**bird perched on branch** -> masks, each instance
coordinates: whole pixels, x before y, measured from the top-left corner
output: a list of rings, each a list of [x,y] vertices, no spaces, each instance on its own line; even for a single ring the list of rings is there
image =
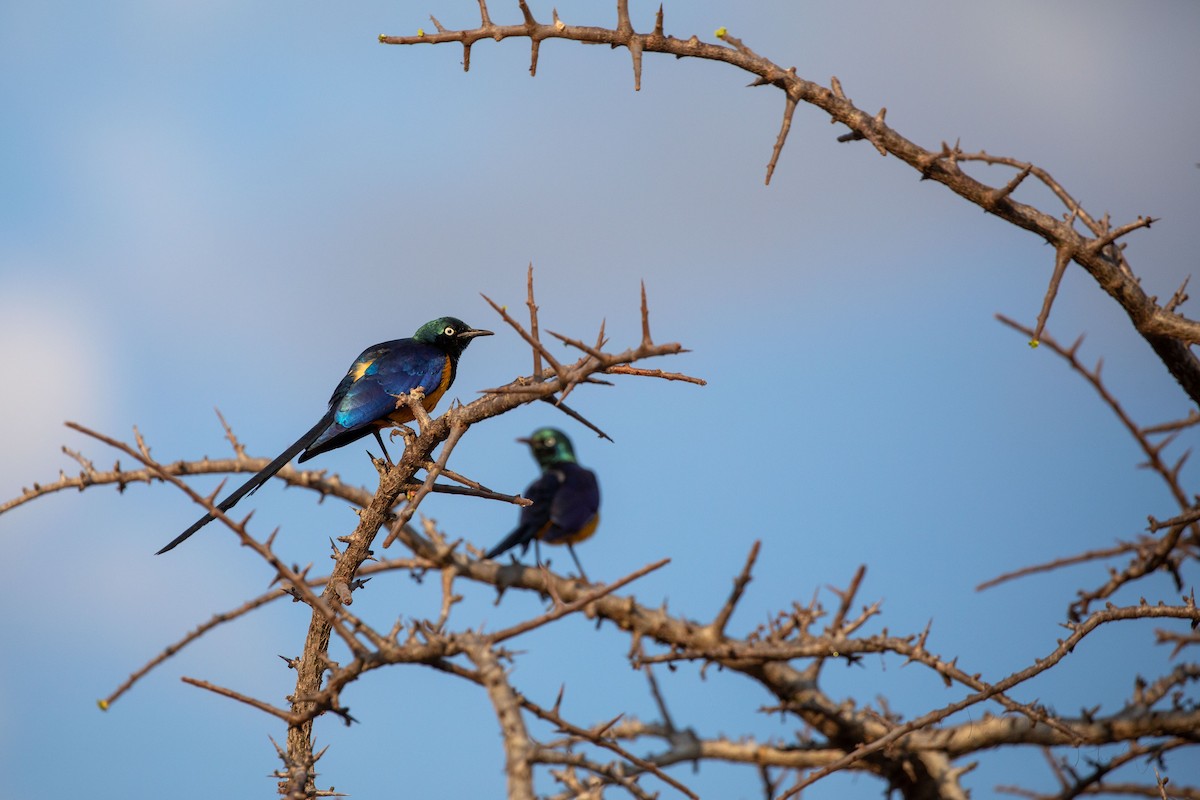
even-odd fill
[[[411,338],[388,341],[372,346],[359,355],[332,394],[327,412],[312,428],[216,507],[227,512],[241,499],[263,485],[297,454],[299,462],[373,434],[390,462],[380,433],[382,429],[415,420],[412,411],[407,405],[397,406],[398,397],[420,388],[425,393],[420,405],[430,412],[455,379],[459,357],[475,337],[492,335],[491,331],[475,329],[455,317],[440,317],[421,326]],[[162,554],[177,546],[213,519],[209,512],[158,552]]]
[[[535,558],[540,565],[539,541],[557,545],[566,545],[583,579],[587,578],[573,548],[573,544],[583,541],[595,532],[599,519],[600,492],[595,474],[578,464],[571,442],[562,431],[552,428],[541,428],[528,437],[516,440],[528,445],[542,470],[541,476],[527,487],[524,495],[533,503],[521,509],[518,527],[487,553],[485,558],[493,558],[518,545],[526,552],[531,541],[535,546]]]

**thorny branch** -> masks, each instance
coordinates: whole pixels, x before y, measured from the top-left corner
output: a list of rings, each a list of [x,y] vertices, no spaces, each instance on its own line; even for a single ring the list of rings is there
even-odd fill
[[[1097,612],[1048,658],[1004,681],[989,684],[926,650],[927,631],[919,637],[854,636],[878,610],[877,603],[854,615],[850,608],[864,575],[860,570],[846,590],[833,590],[839,599],[836,613],[821,633],[811,628],[824,613],[817,607],[797,611],[743,637],[732,637],[723,630],[748,585],[757,545],[736,580],[730,597],[718,615],[721,625],[702,625],[639,605],[632,598],[613,596],[613,591],[645,571],[610,586],[589,588],[541,569],[479,561],[451,546],[427,520],[424,534],[411,530],[404,539],[415,553],[410,566],[504,587],[533,591],[556,600],[556,606],[537,619],[510,629],[466,637],[441,631],[447,612],[436,627],[418,622],[384,635],[355,620],[357,635],[370,642],[370,651],[341,666],[323,659],[327,680],[313,696],[300,696],[309,706],[300,713],[262,708],[301,726],[325,709],[348,721],[354,719],[339,699],[342,691],[365,671],[386,663],[420,663],[447,670],[447,660],[484,640],[488,647],[571,613],[583,612],[630,632],[637,642],[654,642],[668,649],[661,656],[634,655],[635,666],[665,660],[695,659],[713,663],[756,680],[781,700],[778,710],[798,716],[825,741],[805,740],[800,747],[688,737],[670,740],[671,748],[650,760],[636,758],[625,748],[611,749],[609,736],[631,736],[632,728],[604,724],[599,727],[557,721],[562,717],[522,697],[520,708],[626,760],[630,766],[619,769],[573,755],[568,762],[593,773],[593,780],[615,784],[640,797],[629,780],[640,771],[658,771],[664,766],[700,758],[773,765],[782,768],[858,768],[890,777],[889,760],[941,770],[945,779],[957,775],[948,760],[1007,742],[1039,741],[1047,745],[1084,741],[1095,744],[1174,732],[1182,736],[1200,724],[1197,712],[1183,708],[1156,711],[1153,717],[1061,718],[1041,707],[1009,700],[1004,693],[1066,656],[1080,639],[1103,622],[1154,617],[1198,619],[1194,602],[1180,607],[1148,606]],[[818,690],[788,666],[789,660],[851,658],[866,653],[891,653],[930,668],[947,680],[980,690],[963,702],[974,704],[988,697],[1025,718],[983,716],[968,723],[938,727],[934,723],[965,704],[961,703],[900,727],[868,708],[853,711]],[[1142,691],[1138,701],[1149,709],[1164,699],[1171,686],[1196,679],[1191,672]],[[859,730],[869,744],[852,750],[842,743],[837,731]],[[886,741],[903,742],[899,755],[882,760],[874,757]],[[313,758],[287,755],[286,762],[310,777]],[[542,746],[529,763],[563,764],[560,757]],[[647,727],[633,737],[656,736],[665,728]],[[222,689],[226,695],[251,704],[259,702]]]
[[[330,604],[341,608],[336,588],[350,586],[359,568],[372,554],[371,545],[379,529],[386,524],[392,525],[388,543],[395,537],[413,550],[420,537],[398,521],[410,518],[424,494],[420,492],[408,499],[395,522],[391,512],[417,468],[431,461],[433,449],[444,442],[448,447],[472,425],[541,398],[564,397],[574,388],[608,367],[681,352],[681,345],[671,343],[662,345],[645,342],[619,353],[588,354],[569,366],[555,361],[542,344],[489,298],[485,298],[520,336],[553,367],[554,375],[540,380],[525,377],[492,391],[467,405],[454,407],[444,414],[421,425],[418,434],[406,439],[405,450],[398,462],[381,477],[380,489],[370,503],[360,512],[360,522],[354,533],[342,540],[348,545],[336,564],[324,594]],[[305,722],[288,730],[288,753],[295,759],[296,754],[312,750],[312,719],[322,711],[338,708],[338,688],[357,675],[351,671],[343,681],[335,674],[322,686],[330,629],[327,619],[315,612],[298,668],[293,714]],[[425,555],[445,567],[444,558],[454,551],[451,546],[427,543],[433,547]],[[649,312],[643,290],[641,312],[645,331]],[[530,282],[529,301],[532,315],[536,307]]]
[[[772,178],[798,104],[807,104],[827,114],[832,122],[844,124],[852,133],[838,138],[845,141],[868,140],[880,154],[894,156],[917,170],[923,180],[934,180],[980,208],[1045,240],[1056,253],[1053,273],[1036,329],[1043,329],[1064,270],[1070,262],[1080,265],[1125,311],[1133,325],[1196,404],[1200,404],[1200,362],[1189,346],[1200,342],[1200,323],[1175,313],[1184,298],[1182,286],[1164,306],[1143,291],[1118,241],[1134,232],[1151,226],[1155,220],[1148,215],[1115,227],[1087,212],[1047,171],[1032,164],[983,152],[965,154],[958,144],[931,149],[922,148],[885,123],[886,108],[873,114],[855,107],[835,76],[827,87],[798,75],[794,67],[786,69],[757,53],[723,27],[715,31],[720,44],[702,41],[696,34],[684,40],[665,34],[661,5],[651,32],[635,32],[626,0],[617,0],[617,25],[612,28],[569,24],[554,11],[552,23],[538,22],[525,0],[519,0],[522,22],[508,25],[494,23],[483,0],[479,0],[480,25],[453,31],[436,22],[437,32],[420,31],[414,36],[379,35],[379,42],[392,45],[459,44],[464,48],[463,70],[470,70],[470,47],[483,39],[525,38],[531,42],[531,74],[535,74],[540,43],[550,38],[627,48],[632,58],[635,91],[640,89],[643,53],[657,53],[722,62],[755,76],[750,86],[773,86],[784,94],[783,121],[767,167],[767,183]],[[1013,195],[1030,175],[1052,191],[1065,210],[1059,215],[1018,201]],[[991,186],[964,172],[960,165],[971,161],[1018,170],[1013,178],[1000,186]],[[1082,233],[1076,228],[1077,221],[1087,230]]]
[[[1132,553],[1132,558],[1124,570],[1110,570],[1109,580],[1095,590],[1079,590],[1079,599],[1071,605],[1068,614],[1074,621],[1086,614],[1091,604],[1109,597],[1128,583],[1160,570],[1168,572],[1174,579],[1177,590],[1182,590],[1183,582],[1180,571],[1183,560],[1196,558],[1200,534],[1197,521],[1200,517],[1180,482],[1180,472],[1190,453],[1186,452],[1170,465],[1163,457],[1163,452],[1187,420],[1147,428],[1137,425],[1101,379],[1102,361],[1090,370],[1078,358],[1082,337],[1069,347],[1064,347],[1054,339],[1043,334],[1042,343],[1069,363],[1073,370],[1083,376],[1139,445],[1146,457],[1144,467],[1159,475],[1184,514],[1172,521],[1163,537],[1150,535],[1165,527],[1150,517],[1150,533],[1139,535],[1135,541],[1113,548],[1096,550],[1077,556],[1056,560],[989,581],[980,587],[994,585],[1004,579],[1085,561]],[[1002,323],[1026,335],[1032,335],[1030,329],[1002,315],[996,315]],[[1169,435],[1155,443],[1151,437],[1164,432]],[[1183,535],[1190,530],[1190,536]]]
[[[281,709],[231,689],[188,677],[185,681],[270,713],[289,724],[280,792],[316,793],[312,736],[313,719],[330,711],[348,723],[354,720],[341,700],[341,692],[363,672],[391,663],[430,663],[468,652],[460,635],[445,631],[456,597],[452,591],[454,579],[464,573],[447,558],[464,557],[429,525],[427,539],[407,525],[422,500],[432,491],[443,490],[525,504],[522,498],[499,494],[447,468],[455,443],[472,425],[537,399],[547,401],[599,433],[598,427],[561,403],[563,397],[581,384],[607,383],[592,377],[605,371],[703,384],[701,380],[686,375],[633,368],[632,364],[647,358],[685,352],[677,343],[655,344],[649,334],[649,312],[644,286],[641,295],[642,328],[639,344],[622,352],[607,351],[604,330],[576,362],[566,364],[551,357],[539,338],[493,303],[502,317],[554,371],[519,379],[464,406],[456,406],[435,420],[425,413],[418,395],[400,397],[397,404],[408,404],[417,420],[418,432],[404,431],[405,452],[394,465],[378,462],[381,488],[374,494],[344,486],[337,477],[285,467],[279,474],[281,479],[360,506],[357,530],[333,547],[334,570],[322,579],[309,578],[309,568],[289,567],[274,554],[274,532],[262,542],[249,534],[249,516],[239,522],[218,511],[214,515],[272,567],[282,586],[209,620],[155,657],[99,704],[106,709],[146,673],[210,630],[287,595],[313,608],[309,633],[302,654],[284,659],[298,674],[290,709]],[[247,457],[244,447],[222,417],[222,427],[237,458],[221,461],[157,463],[139,432],[129,445],[70,422],[69,426],[137,460],[138,469],[102,472],[76,451],[66,451],[83,469],[76,478],[62,474],[53,485],[37,485],[0,508],[0,512],[63,489],[159,481],[171,483],[210,511],[219,490],[204,498],[181,480],[181,475],[259,470],[266,461]],[[348,611],[354,594],[373,573],[404,568],[418,575],[434,569],[442,574],[443,602],[438,622],[409,625],[407,640],[400,622],[386,635]],[[590,609],[592,604],[664,562],[633,572],[628,578],[566,600],[543,616],[493,634],[488,647],[571,614]],[[384,524],[391,529],[385,548],[395,537],[423,554],[370,565],[372,540]],[[350,661],[340,666],[329,658],[330,637],[334,632],[349,651]],[[527,286],[532,330],[537,331],[532,272]],[[436,482],[441,474],[462,485],[444,486]],[[547,583],[552,597],[562,596],[552,579]],[[416,469],[426,469],[425,480],[414,480]]]
[[[1148,216],[1117,226],[1091,215],[1044,170],[1026,162],[953,148],[921,149],[885,124],[886,108],[870,115],[853,105],[835,76],[827,88],[784,70],[721,28],[717,44],[666,36],[661,6],[651,33],[635,33],[626,0],[618,1],[616,28],[570,26],[554,12],[550,24],[539,23],[525,0],[518,0],[522,23],[498,26],[479,0],[480,26],[450,31],[435,19],[436,33],[380,38],[389,44],[460,43],[468,69],[471,45],[483,38],[528,37],[534,74],[541,40],[552,38],[627,47],[639,89],[645,51],[721,61],[756,75],[753,86],[773,85],[784,93],[784,115],[766,171],[770,182],[799,103],[815,106],[850,129],[843,141],[867,140],[881,155],[891,154],[980,207],[1045,239],[1056,252],[1050,280],[1035,328],[1008,323],[1065,357],[1097,390],[1143,447],[1149,467],[1165,480],[1181,513],[1163,522],[1150,518],[1150,533],[1167,533],[1030,568],[1020,573],[1133,553],[1129,567],[1072,606],[1071,633],[1042,658],[1008,676],[987,680],[928,650],[930,629],[904,637],[866,628],[882,612],[879,601],[853,610],[865,573],[861,568],[844,590],[832,589],[838,603],[830,620],[820,603],[795,604],[748,633],[729,633],[731,617],[747,591],[760,548],[756,542],[725,603],[708,625],[644,605],[616,591],[663,564],[651,564],[610,585],[592,585],[541,569],[483,561],[423,520],[423,532],[407,524],[430,491],[448,491],[516,502],[448,469],[453,445],[472,425],[534,400],[547,402],[600,433],[599,428],[562,403],[573,390],[624,375],[704,384],[691,376],[632,365],[642,359],[685,352],[678,344],[654,345],[643,286],[641,342],[620,353],[609,351],[603,325],[594,343],[550,332],[582,354],[573,364],[557,361],[543,342],[530,268],[527,293],[528,329],[488,298],[494,309],[532,349],[533,372],[433,420],[408,397],[420,430],[406,433],[404,453],[394,466],[380,465],[380,488],[374,495],[319,473],[284,468],[279,479],[358,506],[359,526],[333,546],[334,569],[321,579],[281,562],[272,549],[274,534],[260,542],[239,522],[218,513],[218,518],[273,568],[282,586],[209,620],[148,663],[100,705],[107,707],[145,673],[206,632],[286,595],[312,607],[312,617],[303,653],[285,661],[298,672],[289,710],[195,678],[185,681],[270,713],[288,724],[288,747],[280,749],[280,794],[295,798],[333,794],[317,789],[312,724],[324,712],[354,722],[340,695],[362,674],[388,664],[421,664],[484,687],[503,731],[510,797],[533,797],[533,766],[563,767],[553,773],[570,797],[597,796],[614,786],[637,798],[655,796],[638,782],[650,774],[687,797],[695,794],[664,770],[672,764],[710,760],[757,765],[768,797],[790,797],[824,776],[845,768],[876,775],[906,798],[965,798],[958,759],[1006,744],[1125,746],[1124,752],[1096,759],[1087,774],[1050,757],[1064,797],[1118,788],[1110,774],[1137,760],[1155,764],[1156,784],[1139,784],[1129,793],[1168,795],[1168,780],[1157,773],[1167,752],[1195,746],[1200,706],[1187,692],[1200,678],[1200,667],[1187,663],[1152,681],[1138,679],[1130,699],[1119,712],[1102,715],[1094,708],[1071,717],[1015,695],[1027,681],[1062,662],[1087,635],[1109,623],[1149,619],[1185,621],[1194,633],[1160,629],[1155,636],[1178,653],[1195,642],[1200,616],[1192,595],[1173,605],[1146,603],[1091,611],[1091,604],[1154,570],[1169,570],[1181,586],[1180,561],[1197,555],[1199,510],[1178,481],[1185,457],[1169,464],[1161,454],[1176,433],[1200,421],[1195,411],[1180,421],[1138,428],[1102,385],[1099,366],[1091,371],[1043,332],[1062,277],[1071,262],[1083,267],[1113,297],[1194,401],[1200,402],[1200,365],[1188,346],[1200,341],[1200,324],[1174,313],[1186,299],[1184,283],[1163,306],[1140,289],[1120,240],[1155,221]],[[513,657],[501,643],[572,614],[582,614],[630,635],[630,665],[647,670],[662,723],[642,723],[622,713],[591,726],[564,717],[560,697],[549,709],[522,695],[501,664]],[[675,667],[690,660],[750,679],[778,702],[765,710],[798,723],[794,741],[726,740],[676,728],[650,670],[652,663]],[[965,686],[970,694],[905,722],[880,699],[878,706],[830,696],[816,683],[825,664],[858,662],[868,653],[889,655],[937,674],[948,687]],[[157,481],[173,483],[209,511],[213,504],[180,481],[182,475],[255,471],[267,462],[252,458],[222,419],[235,459],[158,464],[139,433],[133,446],[72,425],[141,463],[139,469],[100,471],[80,453],[65,450],[83,469],[0,505],[0,513],[63,489]],[[384,633],[347,609],[370,575],[397,569],[441,575],[442,602],[437,620],[399,620]],[[456,580],[531,592],[551,601],[549,611],[500,631],[451,630]],[[1030,177],[1048,187],[1065,209],[1060,218],[1016,201],[1015,195]],[[371,565],[373,540],[385,525],[413,555]],[[1016,170],[1003,186],[988,186],[961,171],[969,161]],[[529,731],[530,720],[551,724],[564,740],[543,745]],[[638,756],[627,743],[663,739],[669,749],[652,757]],[[346,664],[335,663],[328,653],[333,632],[350,652]],[[983,702],[999,705],[1003,716],[956,714]],[[798,771],[790,789],[770,769]],[[1170,785],[1171,797],[1196,797],[1197,790]],[[616,758],[605,763],[592,754],[602,751]],[[461,485],[437,484],[438,474]]]

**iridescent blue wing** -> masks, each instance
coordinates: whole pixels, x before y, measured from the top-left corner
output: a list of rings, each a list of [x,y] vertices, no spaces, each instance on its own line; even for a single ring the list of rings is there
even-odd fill
[[[303,461],[315,455],[347,444],[385,426],[396,411],[397,396],[423,386],[428,394],[444,391],[443,380],[447,374],[448,356],[438,348],[410,339],[402,339],[379,344],[365,350],[355,361],[331,396],[330,409],[334,417],[329,425],[298,460]]]
[[[593,472],[575,463],[566,462],[557,464],[547,473],[557,472],[563,477],[551,503],[550,516],[550,528],[542,536],[543,541],[552,542],[573,536],[592,521],[599,509],[600,494],[597,480]]]

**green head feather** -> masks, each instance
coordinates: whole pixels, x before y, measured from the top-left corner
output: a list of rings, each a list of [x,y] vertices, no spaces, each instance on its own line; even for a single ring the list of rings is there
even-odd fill
[[[563,432],[557,429],[547,427],[539,429],[528,438],[518,439],[523,443],[528,444],[539,465],[545,468],[557,463],[566,462],[575,462],[576,458],[571,441]]]
[[[412,338],[422,343],[435,345],[456,357],[460,355],[475,337],[493,335],[491,331],[474,329],[459,318],[446,316],[429,321],[417,329]]]

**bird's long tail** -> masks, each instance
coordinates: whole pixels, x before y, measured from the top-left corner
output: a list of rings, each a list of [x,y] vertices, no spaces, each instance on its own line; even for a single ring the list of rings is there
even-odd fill
[[[522,525],[518,527],[485,554],[485,558],[492,559],[512,548],[518,545],[522,545],[522,552],[525,552],[528,548],[529,543],[533,537],[527,526]]]
[[[332,419],[332,409],[319,422],[276,458],[216,506],[221,511],[228,511],[243,498],[264,484],[281,469],[295,456],[311,444],[328,426]],[[176,547],[215,518],[211,512],[202,517],[155,554],[160,555]]]

